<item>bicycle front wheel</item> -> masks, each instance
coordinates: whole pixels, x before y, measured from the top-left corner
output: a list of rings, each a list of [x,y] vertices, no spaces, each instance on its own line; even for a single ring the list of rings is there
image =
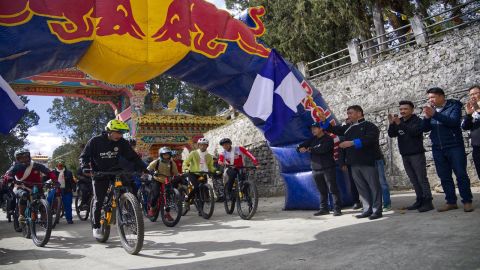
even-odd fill
[[[183,202],[181,199],[179,191],[176,188],[166,189],[165,197],[165,201],[164,205],[160,208],[161,212],[161,217],[164,224],[168,227],[174,227],[179,222],[183,212],[182,208]]]
[[[77,193],[77,196],[75,200],[75,207],[78,218],[82,221],[84,221],[88,219],[90,212],[90,208],[88,202],[84,202],[82,199],[83,197],[83,193],[80,189]]]
[[[236,197],[236,190],[234,186],[231,191],[228,191],[227,185],[225,183],[224,190],[225,197],[224,201],[224,205],[226,213],[230,215],[231,214],[233,213],[235,207]]]
[[[60,220],[62,211],[62,201],[61,197],[57,196],[56,195],[53,199],[51,207],[51,213],[53,222],[52,227],[52,229],[55,228],[56,224],[58,224]]]
[[[258,192],[257,187],[255,183],[251,181],[246,181],[240,185],[239,190],[237,194],[237,211],[239,215],[242,219],[248,220],[252,218],[255,214],[258,206]]]
[[[208,184],[204,184],[199,187],[200,189],[199,196],[200,194],[200,200],[201,206],[200,204],[201,211],[203,218],[208,219],[213,215],[215,203],[214,192],[212,187]]]
[[[122,245],[127,253],[134,255],[138,254],[142,248],[143,244],[144,236],[144,226],[142,212],[138,201],[133,194],[128,192],[121,195],[119,199],[117,210],[117,226],[118,232],[120,236]]]
[[[48,242],[51,234],[52,226],[52,216],[50,211],[50,207],[48,203],[45,199],[41,199],[33,202],[31,206],[31,215],[30,219],[31,235],[33,241],[36,246],[41,247],[45,246]]]
[[[17,232],[22,232],[22,226],[20,222],[19,221],[19,210],[17,202],[15,205],[15,208],[13,212],[13,222],[14,230]]]

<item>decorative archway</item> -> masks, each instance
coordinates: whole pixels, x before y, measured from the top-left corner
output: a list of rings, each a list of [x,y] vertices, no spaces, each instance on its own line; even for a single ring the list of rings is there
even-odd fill
[[[264,74],[264,67],[269,65],[271,50],[258,39],[266,31],[260,17],[266,13],[263,7],[250,8],[236,19],[224,10],[218,10],[214,5],[203,0],[171,0],[157,1],[151,0],[129,1],[98,0],[80,1],[73,6],[69,0],[46,0],[40,1],[21,0],[0,2],[0,42],[4,45],[0,49],[0,73],[8,82],[57,69],[76,67],[96,79],[115,84],[139,83],[164,73],[200,87],[222,98],[238,111],[245,113],[244,106],[249,98],[257,76]],[[309,156],[295,152],[295,145],[311,136],[309,126],[323,114],[334,124],[335,119],[319,92],[310,85],[293,65],[286,64],[288,70],[301,86],[303,99],[289,106],[294,113],[283,121],[277,136],[268,140],[273,152],[281,164],[282,175],[286,183],[286,209],[318,209],[318,194],[311,177]],[[265,119],[247,114],[256,127],[264,131],[269,128]],[[271,103],[264,105],[264,100],[258,99],[255,105],[272,107],[272,114],[279,111]],[[348,192],[341,188],[343,199],[349,199]],[[279,100],[272,91],[270,99]]]

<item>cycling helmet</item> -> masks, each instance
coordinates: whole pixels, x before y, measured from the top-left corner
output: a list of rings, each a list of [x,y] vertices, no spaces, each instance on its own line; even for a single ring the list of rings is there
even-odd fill
[[[25,148],[21,148],[21,149],[16,150],[14,154],[16,160],[18,160],[18,158],[19,156],[28,155],[29,158],[30,156],[30,152],[29,150]]]
[[[169,154],[172,155],[172,150],[170,148],[166,147],[163,147],[159,149],[159,154],[161,155],[165,154]]]
[[[200,138],[199,140],[198,138],[197,144],[204,144],[208,145],[209,144],[209,140],[205,138]]]
[[[224,138],[220,140],[219,144],[223,146],[223,144],[229,143],[227,144],[232,144],[232,141],[228,138]]]
[[[105,128],[105,130],[109,132],[112,131],[120,132],[121,133],[125,133],[129,132],[129,126],[124,122],[120,120],[114,119],[115,120],[110,120]]]
[[[319,122],[314,122],[311,126],[311,127],[315,127],[322,128],[321,123]]]

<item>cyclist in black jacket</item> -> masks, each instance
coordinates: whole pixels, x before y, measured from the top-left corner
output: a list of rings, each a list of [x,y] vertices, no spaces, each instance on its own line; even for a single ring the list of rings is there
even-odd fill
[[[302,153],[310,152],[311,158],[311,162],[312,174],[321,196],[320,210],[313,215],[317,216],[329,214],[328,201],[328,192],[332,193],[334,204],[334,216],[341,216],[340,197],[336,181],[336,164],[334,158],[334,142],[333,138],[326,134],[320,126],[320,123],[313,123],[311,129],[314,137],[306,141],[298,146],[298,150]]]
[[[142,171],[146,172],[146,165],[135,152],[130,145],[128,141],[123,138],[124,133],[129,132],[129,128],[127,124],[119,120],[110,120],[107,125],[104,132],[100,135],[92,138],[85,147],[80,157],[80,164],[83,171],[93,170],[93,172],[104,171],[112,171],[112,169],[119,168],[119,162],[121,158],[125,159],[135,164],[135,171]],[[93,179],[94,197],[95,201],[93,217],[94,219],[93,226],[93,234],[95,238],[101,238],[100,219],[100,211],[110,183],[111,177],[99,177]]]

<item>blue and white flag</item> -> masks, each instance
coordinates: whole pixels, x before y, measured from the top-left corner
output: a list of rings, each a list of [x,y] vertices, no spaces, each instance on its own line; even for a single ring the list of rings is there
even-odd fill
[[[27,111],[24,104],[14,91],[0,75],[0,133],[7,134],[9,133],[11,129],[15,127],[18,122]]]
[[[258,74],[253,84],[247,100],[243,107],[245,113],[251,117],[259,118],[265,121],[264,130],[264,135],[269,141],[273,141],[281,135],[290,120],[297,112],[297,107],[306,96],[306,93],[298,79],[297,79],[281,56],[274,50],[272,50],[267,61]]]

